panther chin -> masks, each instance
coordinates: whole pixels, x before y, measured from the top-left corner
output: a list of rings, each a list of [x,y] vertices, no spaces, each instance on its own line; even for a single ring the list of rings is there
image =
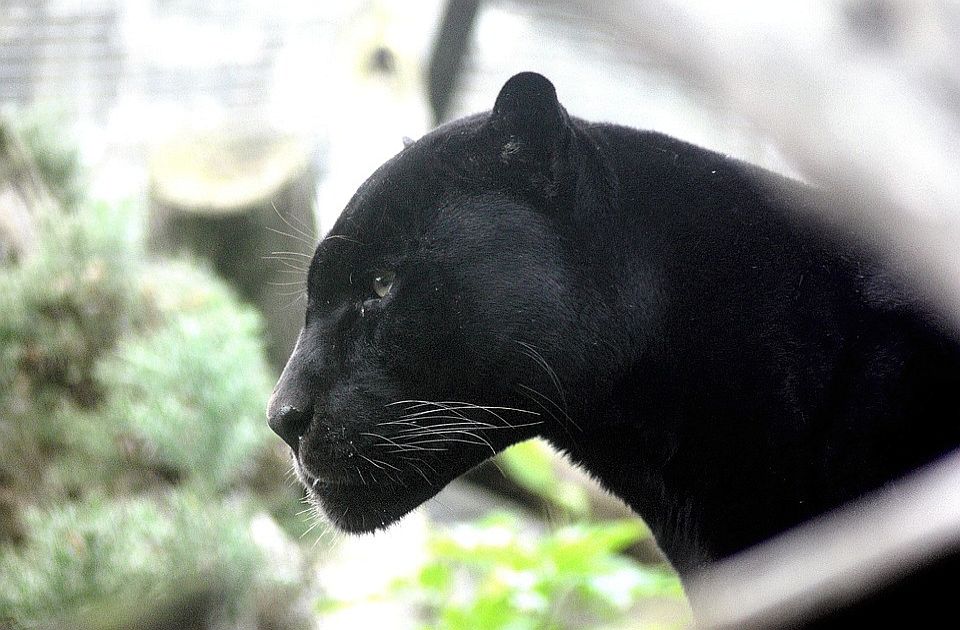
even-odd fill
[[[423,503],[436,495],[443,486],[426,484],[421,480],[394,478],[388,481],[383,479],[358,481],[327,481],[314,477],[297,462],[295,468],[298,477],[306,490],[309,501],[320,514],[336,528],[348,534],[365,534],[388,528]]]

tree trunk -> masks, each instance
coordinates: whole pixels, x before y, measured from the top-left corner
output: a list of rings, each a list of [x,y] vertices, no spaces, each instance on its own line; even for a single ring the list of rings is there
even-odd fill
[[[302,324],[306,271],[316,240],[313,206],[318,173],[311,145],[299,139],[260,132],[223,132],[182,138],[157,150],[151,160],[151,196],[148,240],[154,250],[168,254],[185,253],[209,261],[214,269],[234,286],[241,296],[260,310],[265,319],[268,356],[275,368],[283,367]]]
[[[32,158],[10,124],[0,117],[0,265],[19,260],[35,249],[37,238],[36,216],[42,209],[52,207],[54,202],[38,174]]]

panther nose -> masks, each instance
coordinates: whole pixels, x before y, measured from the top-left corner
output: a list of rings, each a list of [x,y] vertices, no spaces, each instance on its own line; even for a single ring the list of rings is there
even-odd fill
[[[280,376],[268,403],[266,413],[269,427],[279,436],[298,454],[299,441],[309,427],[313,413],[313,400],[310,393],[310,380],[307,375],[305,359],[301,350],[305,333],[302,328],[294,349]]]
[[[277,408],[271,408],[268,417],[268,423],[271,429],[278,435],[293,449],[294,453],[298,452],[299,439],[307,430],[312,415],[308,411],[299,409],[291,405],[284,405]]]

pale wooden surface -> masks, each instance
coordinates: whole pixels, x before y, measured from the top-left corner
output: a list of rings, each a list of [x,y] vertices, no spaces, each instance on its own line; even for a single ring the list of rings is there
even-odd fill
[[[8,121],[0,116],[0,265],[11,260],[17,260],[33,251],[36,245],[37,233],[37,218],[39,213],[52,209],[55,203],[37,171],[31,156]]]

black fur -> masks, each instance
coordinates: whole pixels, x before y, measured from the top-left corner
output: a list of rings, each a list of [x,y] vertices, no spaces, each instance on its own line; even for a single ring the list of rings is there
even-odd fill
[[[894,279],[868,247],[816,221],[828,199],[800,183],[660,134],[571,118],[559,104],[549,80],[526,72],[505,84],[492,111],[443,125],[390,159],[359,189],[328,237],[319,244],[310,268],[305,329],[270,402],[271,423],[296,449],[301,478],[334,524],[359,533],[389,525],[497,450],[538,434],[562,449],[647,520],[670,559],[681,572],[735,552],[884,484],[957,446],[960,348],[921,302]],[[380,300],[370,286],[384,269],[397,275],[388,294]]]

